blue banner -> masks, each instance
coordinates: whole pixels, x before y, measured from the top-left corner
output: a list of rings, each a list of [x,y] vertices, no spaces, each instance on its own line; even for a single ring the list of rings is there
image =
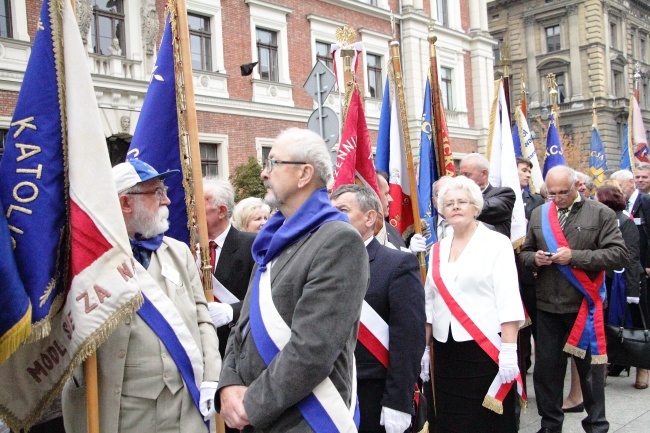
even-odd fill
[[[519,129],[517,124],[515,123],[512,133],[514,149],[516,158],[521,157],[523,157],[522,146],[519,134]]]
[[[425,89],[422,119],[418,181],[418,197],[420,214],[420,218],[425,220],[429,229],[423,229],[423,235],[427,241],[426,259],[427,267],[429,262],[428,257],[431,245],[437,241],[436,232],[434,222],[436,211],[433,205],[433,192],[432,185],[439,177],[437,167],[435,151],[433,144],[432,114],[431,91],[429,79],[427,78]]]
[[[632,167],[631,158],[629,151],[628,132],[628,125],[626,125],[623,134],[622,151],[620,163],[620,170],[627,170],[632,171]]]
[[[180,141],[177,110],[176,87],[174,68],[173,43],[173,37],[169,13],[166,19],[166,25],[156,63],[152,71],[152,77],[128,152],[127,159],[137,158],[146,162],[160,172],[172,169],[182,170],[181,164]],[[187,244],[190,243],[187,212],[183,182],[177,177],[167,183],[169,187],[168,196],[171,202],[169,206],[169,216],[170,228],[165,234]]]
[[[543,176],[545,179],[549,170],[553,167],[559,165],[565,165],[565,159],[564,159],[562,147],[558,132],[555,123],[554,114],[551,114],[547,136],[546,151],[543,169]]]
[[[49,1],[43,1],[39,24],[8,133],[3,156],[0,162],[0,200],[14,248],[13,253],[19,275],[31,304],[33,325],[39,322],[33,329],[35,338],[49,333],[49,316],[55,313],[62,301],[64,275],[68,260],[67,236],[67,175],[65,167],[61,107],[63,100],[57,78],[59,73],[54,53],[55,44],[60,43],[59,35],[52,27],[49,11]],[[2,316],[9,312],[3,299]],[[24,304],[21,304],[22,313],[14,311],[18,315],[24,313]]]
[[[605,150],[599,133],[596,127],[593,127],[591,132],[590,149],[590,170],[595,186],[600,187],[603,183],[605,179],[605,171],[608,169],[607,164],[607,160]]]
[[[390,82],[388,76],[385,82],[384,91],[380,116],[376,146],[375,166],[377,170],[380,170],[389,173],[390,153],[390,140],[391,118]]]

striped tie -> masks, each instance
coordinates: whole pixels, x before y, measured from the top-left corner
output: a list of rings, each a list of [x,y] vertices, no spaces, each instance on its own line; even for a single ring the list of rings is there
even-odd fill
[[[564,228],[568,215],[569,211],[568,207],[563,209],[558,209],[558,218],[561,229],[565,229]]]

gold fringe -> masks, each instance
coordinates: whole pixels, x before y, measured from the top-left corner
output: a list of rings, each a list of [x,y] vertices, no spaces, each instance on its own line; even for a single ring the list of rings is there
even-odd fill
[[[136,295],[111,316],[100,328],[87,338],[83,344],[78,348],[75,354],[71,356],[71,361],[55,385],[35,406],[35,410],[24,419],[19,419],[0,402],[0,416],[8,427],[13,431],[18,431],[22,429],[28,430],[32,426],[39,421],[44,412],[48,409],[54,400],[61,395],[64,385],[77,367],[83,363],[88,356],[96,351],[99,346],[104,343],[115,329],[119,326],[123,324],[126,319],[134,315],[141,306],[144,300],[140,290]]]
[[[586,351],[577,347],[570,345],[567,342],[564,347],[563,351],[572,355],[580,358],[583,359],[586,357]]]
[[[607,354],[603,354],[605,355],[592,355],[591,360],[591,364],[605,364],[608,362],[608,358]]]
[[[503,414],[503,403],[495,398],[489,395],[486,395],[485,397],[482,405],[488,409],[493,411],[494,412],[499,414]]]
[[[512,242],[513,249],[517,249],[522,247],[526,239],[526,236],[524,236]]]
[[[24,343],[26,344],[30,344],[48,336],[51,331],[51,325],[52,317],[58,313],[63,305],[64,295],[65,294],[61,293],[54,298],[48,315],[39,321],[33,324],[31,333]]]
[[[429,433],[429,425],[428,421],[425,421],[423,428],[417,433]]]
[[[523,329],[531,325],[532,325],[532,321],[529,315],[527,318],[526,316],[524,323],[520,328],[521,329]]]
[[[519,396],[519,400],[521,409],[524,413],[527,411],[528,407],[528,401],[526,400],[521,396]]]
[[[491,153],[492,145],[492,141],[494,136],[495,128],[495,124],[497,116],[498,94],[498,90],[501,84],[502,79],[494,80],[494,100],[492,101],[490,114],[489,129],[488,139],[487,144],[485,155],[489,162]]]
[[[6,332],[0,339],[0,364],[7,360],[26,340],[29,336],[31,332],[31,328],[32,308],[30,303],[23,317]]]

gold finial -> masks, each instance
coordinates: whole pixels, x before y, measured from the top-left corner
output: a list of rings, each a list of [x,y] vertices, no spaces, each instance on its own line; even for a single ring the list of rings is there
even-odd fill
[[[335,35],[336,39],[339,44],[343,46],[348,45],[352,45],[356,38],[356,31],[350,26],[347,25],[343,27],[336,30]]]
[[[432,19],[429,23],[428,26],[428,35],[427,39],[430,44],[435,44],[437,40],[437,36],[434,35],[434,30],[436,21]]]

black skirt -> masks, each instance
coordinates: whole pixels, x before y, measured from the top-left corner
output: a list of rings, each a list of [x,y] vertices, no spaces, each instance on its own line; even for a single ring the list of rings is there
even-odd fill
[[[514,385],[504,401],[502,416],[482,406],[483,401],[492,382],[498,373],[498,366],[480,347],[474,340],[459,342],[453,340],[450,329],[447,342],[441,343],[434,339],[434,369],[436,414],[435,433],[517,433],[515,410],[516,387]]]

